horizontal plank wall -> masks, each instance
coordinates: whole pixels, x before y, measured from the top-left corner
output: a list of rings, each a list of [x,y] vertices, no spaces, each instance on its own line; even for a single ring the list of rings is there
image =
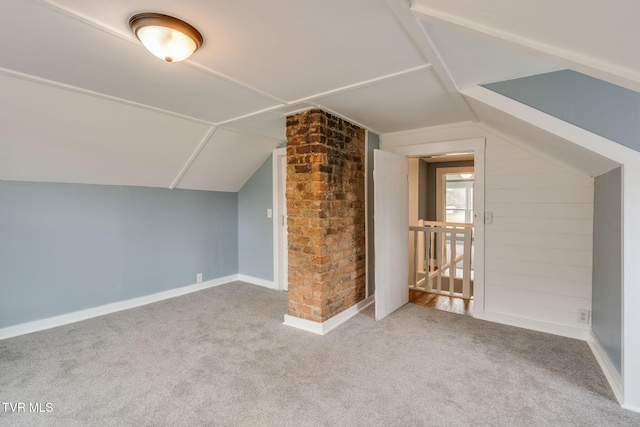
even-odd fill
[[[229,193],[137,187],[18,182],[0,181],[0,329],[160,293],[195,284],[201,272],[203,282],[238,274],[237,223],[237,193]]]
[[[486,181],[485,210],[493,213],[493,224],[486,226],[486,292],[485,311],[532,319],[589,330],[589,325],[577,323],[577,309],[591,310],[591,276],[593,201],[593,178],[580,174],[503,139],[488,138],[486,153]]]
[[[391,151],[400,146],[478,137],[486,137],[485,168],[485,212],[493,212],[493,223],[485,225],[485,319],[497,321],[579,338],[587,338],[590,325],[577,322],[577,309],[591,309],[591,285],[593,206],[593,179],[566,166],[516,140],[507,140],[471,123],[462,123],[454,125],[382,135],[382,148]]]

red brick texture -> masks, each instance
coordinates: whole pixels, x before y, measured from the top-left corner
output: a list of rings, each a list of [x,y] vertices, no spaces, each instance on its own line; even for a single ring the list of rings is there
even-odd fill
[[[365,298],[365,177],[364,170],[365,148],[365,130],[319,109],[315,109],[287,117],[287,174],[286,193],[288,224],[288,253],[289,259],[288,282],[288,314],[312,321],[323,322]]]

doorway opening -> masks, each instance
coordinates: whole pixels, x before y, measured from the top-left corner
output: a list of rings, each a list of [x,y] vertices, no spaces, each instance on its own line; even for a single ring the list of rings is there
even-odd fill
[[[475,176],[473,152],[463,152],[412,158],[408,159],[409,165],[409,223],[410,227],[409,240],[409,302],[428,307],[465,315],[473,315],[473,231],[474,209],[473,201]]]

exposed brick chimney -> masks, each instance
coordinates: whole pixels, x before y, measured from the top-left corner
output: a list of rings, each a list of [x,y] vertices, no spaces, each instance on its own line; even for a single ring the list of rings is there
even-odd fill
[[[321,110],[315,109],[287,117],[287,174],[286,193],[288,224],[288,257],[289,261],[288,282],[288,315],[322,323],[365,298],[365,177],[364,170],[365,148],[365,130]]]

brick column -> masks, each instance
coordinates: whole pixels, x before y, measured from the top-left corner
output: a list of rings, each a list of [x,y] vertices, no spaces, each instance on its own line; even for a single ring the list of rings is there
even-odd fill
[[[288,254],[289,260],[288,283],[288,315],[322,323],[365,298],[365,217],[364,130],[344,120],[317,109],[287,117],[287,174],[286,193],[288,224]]]

